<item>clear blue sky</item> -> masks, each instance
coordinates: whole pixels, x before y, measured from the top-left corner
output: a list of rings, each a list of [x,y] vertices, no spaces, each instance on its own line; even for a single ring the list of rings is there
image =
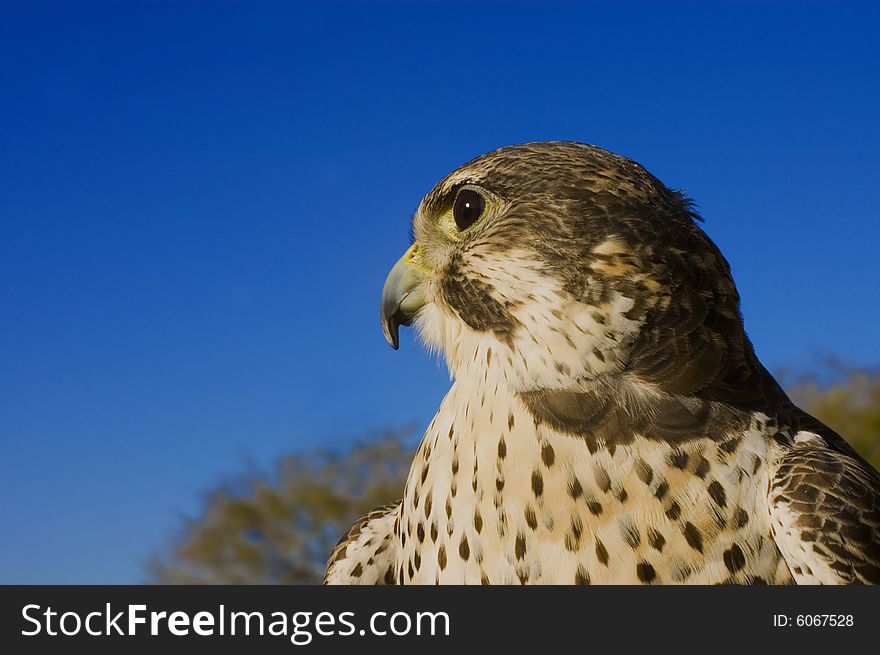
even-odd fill
[[[261,468],[289,450],[343,445],[371,428],[428,421],[448,385],[446,374],[405,335],[397,354],[383,342],[377,301],[386,272],[408,243],[408,221],[421,196],[445,173],[487,149],[518,142],[564,138],[594,143],[634,158],[671,186],[685,188],[702,208],[706,229],[730,259],[743,298],[747,327],[768,367],[813,365],[816,353],[834,353],[860,365],[880,364],[878,282],[880,150],[880,12],[866,4],[760,3],[705,7],[697,3],[555,6],[317,5],[115,3],[83,9],[24,2],[0,7],[0,528],[0,582],[138,582],[146,559],[199,504],[200,494],[249,462]]]

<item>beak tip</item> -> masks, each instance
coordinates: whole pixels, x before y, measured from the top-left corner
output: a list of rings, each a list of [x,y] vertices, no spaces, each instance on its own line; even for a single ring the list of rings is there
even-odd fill
[[[399,325],[394,318],[386,319],[383,317],[383,334],[387,343],[396,351],[399,347]]]

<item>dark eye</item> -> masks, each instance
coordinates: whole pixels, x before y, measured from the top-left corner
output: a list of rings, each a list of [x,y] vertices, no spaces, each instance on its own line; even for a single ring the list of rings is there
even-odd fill
[[[476,191],[469,189],[463,189],[458,193],[453,206],[453,217],[459,230],[465,230],[473,224],[481,217],[485,210],[486,203],[484,197]]]

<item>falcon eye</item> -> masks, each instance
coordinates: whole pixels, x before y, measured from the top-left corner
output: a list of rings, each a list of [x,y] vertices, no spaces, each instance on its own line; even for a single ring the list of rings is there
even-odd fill
[[[486,204],[484,197],[479,193],[471,189],[463,189],[458,193],[453,206],[453,217],[459,230],[462,231],[474,224],[483,214],[485,210]]]

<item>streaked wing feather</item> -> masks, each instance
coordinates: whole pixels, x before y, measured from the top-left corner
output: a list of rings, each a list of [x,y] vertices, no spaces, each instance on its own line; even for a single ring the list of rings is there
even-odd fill
[[[399,501],[376,508],[358,520],[340,540],[329,557],[323,584],[360,584],[364,585],[387,584],[395,584],[396,580],[395,564],[396,556],[394,541],[394,525],[402,502]]]
[[[818,439],[794,447],[781,461],[771,482],[770,495],[770,514],[776,542],[795,578],[801,584],[880,584],[880,477],[867,465],[841,452],[828,448]]]

